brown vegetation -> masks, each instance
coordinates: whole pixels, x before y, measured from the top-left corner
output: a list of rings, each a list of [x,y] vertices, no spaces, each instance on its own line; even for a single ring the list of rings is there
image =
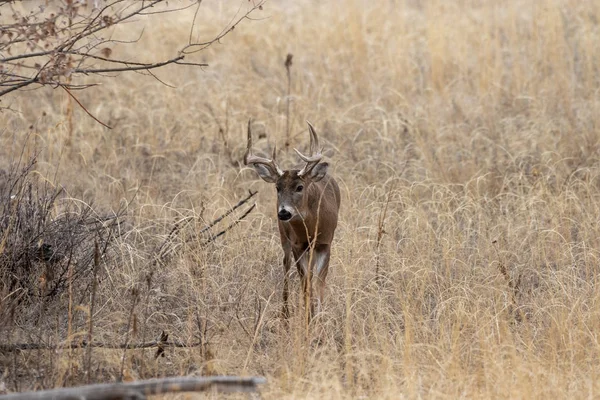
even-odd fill
[[[8,171],[11,157],[24,151],[24,161],[36,155],[35,175],[81,204],[92,204],[98,216],[120,213],[120,229],[111,241],[110,256],[100,258],[92,317],[94,342],[119,344],[152,341],[165,330],[173,341],[199,345],[192,348],[168,348],[156,359],[154,349],[71,348],[0,353],[0,386],[15,390],[99,382],[180,374],[242,374],[267,376],[264,398],[415,398],[595,398],[599,390],[600,295],[598,289],[600,237],[600,100],[597,93],[600,81],[600,3],[570,0],[458,1],[353,1],[345,2],[267,2],[257,19],[240,25],[226,38],[197,55],[194,61],[211,65],[203,70],[170,65],[153,73],[170,88],[150,76],[122,75],[76,95],[90,113],[114,129],[107,130],[82,111],[65,92],[48,88],[2,96],[3,105],[19,111],[0,113],[0,166]],[[303,323],[299,290],[290,290],[293,310],[288,328],[280,321],[282,269],[273,189],[243,165],[247,121],[252,116],[256,154],[268,155],[276,142],[282,148],[277,158],[284,169],[297,159],[284,145],[289,135],[289,148],[306,149],[306,118],[315,125],[342,194],[339,223],[333,245],[324,310],[313,320],[308,338]],[[41,342],[57,345],[88,339],[92,293],[81,299],[66,286],[62,294],[26,319],[0,312],[0,343]],[[151,15],[115,30],[115,37],[136,38],[143,26],[146,30],[135,49],[114,45],[113,56],[141,60],[170,53],[189,36],[190,14]],[[215,37],[239,10],[253,6],[246,2],[202,2],[195,36]],[[255,210],[222,237],[209,243],[198,232],[248,194],[257,189]],[[170,237],[167,256],[153,263],[161,246]],[[7,305],[13,294],[2,292],[0,302]],[[63,204],[53,205],[54,218],[61,215]],[[293,65],[285,67],[286,55],[293,54]],[[174,225],[186,221],[170,239]]]

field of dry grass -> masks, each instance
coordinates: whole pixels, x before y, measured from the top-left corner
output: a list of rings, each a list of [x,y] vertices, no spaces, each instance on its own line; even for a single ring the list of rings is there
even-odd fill
[[[139,74],[102,79],[102,85],[77,95],[94,115],[115,128],[109,131],[85,115],[62,91],[46,89],[12,95],[10,105],[21,112],[0,114],[0,167],[7,168],[11,156],[24,149],[26,157],[38,152],[37,174],[105,213],[125,207],[124,234],[117,241],[118,255],[102,265],[94,317],[94,340],[109,343],[149,340],[165,329],[173,339],[204,344],[190,349],[171,349],[155,361],[153,350],[126,352],[124,373],[134,379],[177,374],[239,374],[267,376],[263,398],[594,398],[600,396],[600,293],[599,289],[600,217],[600,2],[571,0],[449,1],[433,0],[319,2],[303,1],[269,1],[254,21],[244,21],[225,40],[194,57],[211,65],[203,70],[168,66],[155,74],[174,89]],[[254,119],[255,148],[268,153],[277,142],[284,168],[297,162],[292,151],[285,149],[287,76],[283,62],[292,53],[291,147],[307,148],[307,118],[317,127],[342,193],[342,208],[332,254],[325,307],[307,332],[303,323],[299,279],[293,275],[293,310],[288,330],[279,318],[283,272],[275,211],[275,190],[242,164],[247,118]],[[0,354],[5,387],[21,382],[20,389],[82,383],[85,350]],[[146,27],[140,46],[113,49],[140,60],[160,55],[168,57],[188,39],[190,13],[151,16],[115,33],[132,40]],[[33,326],[17,323],[3,333],[3,341],[65,341],[66,295]],[[256,210],[224,236],[207,246],[195,233],[244,197],[249,190],[257,190]],[[219,32],[246,2],[203,2],[196,34],[208,38]],[[93,349],[93,380],[110,381],[119,375],[123,350]],[[171,257],[157,267],[148,262],[178,220],[196,218],[178,231]],[[72,338],[85,335],[89,298],[72,305]],[[131,287],[138,287],[137,304]]]

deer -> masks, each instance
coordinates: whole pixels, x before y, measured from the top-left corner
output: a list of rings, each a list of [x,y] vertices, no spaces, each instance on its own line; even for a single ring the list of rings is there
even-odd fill
[[[315,306],[312,294],[312,283],[313,271],[316,278],[316,299],[317,313],[321,311],[325,293],[325,282],[328,272],[332,243],[337,225],[341,199],[338,183],[328,172],[329,163],[322,161],[323,157],[317,133],[311,123],[307,121],[310,138],[310,155],[306,156],[296,149],[294,150],[304,164],[296,169],[282,170],[276,160],[277,145],[274,146],[271,159],[255,156],[252,152],[251,120],[249,120],[247,131],[247,147],[244,157],[245,166],[252,166],[261,179],[266,182],[275,184],[277,195],[277,218],[283,256],[284,277],[282,294],[283,300],[282,315],[285,320],[289,317],[288,303],[290,271],[294,262],[302,283],[305,307],[309,321],[315,313]]]

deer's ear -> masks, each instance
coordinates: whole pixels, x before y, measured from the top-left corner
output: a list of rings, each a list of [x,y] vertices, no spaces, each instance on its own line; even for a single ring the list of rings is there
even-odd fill
[[[274,183],[278,180],[278,176],[277,172],[263,164],[254,163],[256,164],[252,164],[253,167],[260,177],[265,181],[269,183]]]
[[[309,173],[309,177],[313,182],[317,182],[321,180],[326,175],[328,170],[328,166],[329,166],[327,162],[322,162],[324,163],[320,163],[313,167]]]

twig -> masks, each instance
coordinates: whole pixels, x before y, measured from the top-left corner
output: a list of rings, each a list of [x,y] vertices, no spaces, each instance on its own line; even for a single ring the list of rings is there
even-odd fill
[[[202,1],[203,0],[198,0],[197,7],[195,11],[190,29],[189,39],[188,40],[188,44],[192,44],[192,37],[194,28],[196,21],[197,16],[199,12]]]
[[[136,287],[131,290],[132,298],[132,304],[126,330],[125,345],[127,345],[129,340],[131,326],[135,317],[135,313],[134,315],[136,305],[139,298],[139,293]],[[125,360],[126,358],[126,350],[129,348],[125,346],[124,349],[122,357],[120,370],[119,381],[122,381],[123,377]]]
[[[83,30],[62,45],[58,47],[57,51],[61,52],[66,49],[70,49],[80,40],[106,28],[106,26],[101,21],[94,27],[94,23],[99,20],[104,11],[114,6],[118,1],[111,4],[107,4],[87,25]],[[134,11],[111,22],[110,25],[113,26],[131,18],[139,14],[146,9],[152,7],[163,0],[155,0],[146,4],[142,3],[142,6]]]
[[[254,204],[246,210],[237,220],[232,223],[226,228],[217,234],[213,236],[211,236],[208,240],[203,243],[205,245],[212,242],[224,234],[235,226],[245,218],[256,206],[256,204]]]
[[[380,272],[381,257],[380,252],[380,248],[383,237],[386,232],[384,227],[388,209],[391,199],[392,194],[395,187],[395,181],[393,181],[387,193],[386,202],[384,208],[380,214],[378,221],[378,229],[375,248],[376,252],[376,264],[375,277],[376,281],[380,286],[383,282],[383,278]]]
[[[286,138],[285,145],[287,149],[290,145],[290,113],[291,91],[291,70],[293,54],[288,53],[284,64],[286,68],[287,74],[287,92],[286,123]]]
[[[253,192],[249,190],[249,195],[245,198],[241,200],[229,210],[224,214],[218,218],[214,220],[211,224],[204,228],[199,232],[201,234],[207,231],[213,227],[222,220],[228,216],[238,208],[244,204],[250,199],[258,193],[257,191]]]
[[[87,110],[83,104],[70,92],[71,91],[64,86],[66,85],[60,85],[67,93],[73,99],[77,102],[77,103],[90,117],[103,126],[109,129],[113,128],[109,126],[98,119]]]
[[[173,228],[171,230],[156,252],[154,258],[149,262],[149,266],[155,266],[160,261],[165,259],[170,252],[168,247],[173,241],[183,227],[190,223],[195,218],[191,217],[188,217],[174,224]],[[237,209],[249,201],[254,196],[259,192],[256,192],[249,191],[249,195],[240,201],[230,209],[207,226],[200,230],[197,235],[194,235],[189,239],[186,242],[193,240],[198,236],[208,231],[225,218],[233,213]],[[212,235],[208,241],[202,244],[205,245],[213,241],[224,234],[234,226],[242,219],[246,217],[252,210],[255,207],[253,206],[248,210],[234,223],[230,225],[224,230],[213,236]]]
[[[146,339],[147,325],[149,317],[150,297],[151,292],[154,273],[154,268],[150,268],[148,272],[145,277],[146,281],[146,295],[144,303],[145,304],[143,313],[142,330],[142,342],[145,342]],[[163,331],[159,338],[159,342],[166,342],[168,339],[168,335]],[[140,367],[140,376],[144,376],[143,375],[145,364],[146,363],[142,363]],[[157,351],[157,358],[158,356],[158,352],[164,352],[164,347],[160,345]],[[144,360],[143,356],[144,352],[142,352],[142,360]]]
[[[252,5],[254,6],[228,28],[223,31],[218,35],[209,41],[200,43],[191,43],[184,47],[181,51],[182,54],[191,54],[203,50],[207,48],[216,42],[218,42],[235,29],[235,27],[241,23],[245,19],[249,19],[250,14],[256,10],[261,10],[264,3],[264,1],[260,1],[260,2]]]
[[[81,73],[86,75],[90,74],[109,73],[120,72],[133,71],[146,70],[158,68],[170,64],[179,64],[179,61],[183,60],[185,56],[183,55],[178,56],[178,57],[164,61],[151,64],[145,64],[136,66],[132,66],[117,68],[110,68],[90,69],[82,68],[74,69],[71,73]],[[190,65],[204,67],[209,65],[205,63],[195,63],[187,62],[185,63],[180,63],[183,65]],[[123,61],[122,63],[127,64]]]
[[[93,278],[91,297],[89,315],[88,338],[88,342],[92,344],[93,336],[93,320],[95,305],[95,300],[97,288],[97,276],[100,263],[100,252],[97,241],[95,241],[94,245],[94,263]],[[86,373],[87,375],[87,384],[91,383],[91,375],[92,353],[92,347],[89,345],[87,353],[87,369]]]
[[[37,80],[37,76],[35,77],[30,79],[14,86],[10,87],[7,89],[0,91],[0,97],[1,97],[7,94],[20,89],[36,82]]]

